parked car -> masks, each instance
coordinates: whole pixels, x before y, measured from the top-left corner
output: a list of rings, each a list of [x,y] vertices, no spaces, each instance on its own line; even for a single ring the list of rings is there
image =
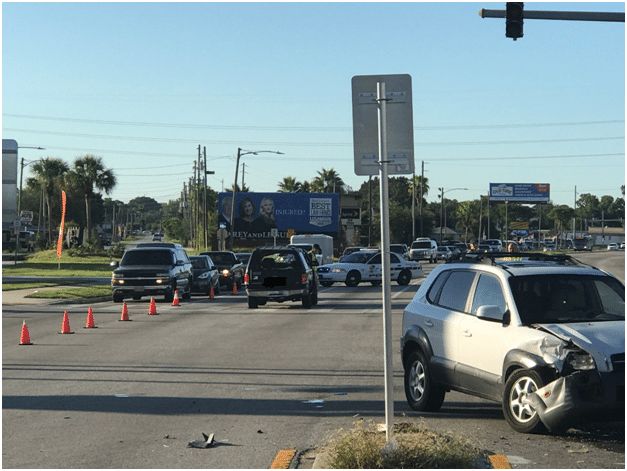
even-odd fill
[[[280,302],[291,301],[300,301],[305,309],[318,304],[318,287],[316,273],[305,258],[306,254],[302,249],[295,247],[262,247],[255,250],[252,254],[245,273],[244,283],[248,297],[248,307],[253,309],[270,301]]]
[[[462,254],[460,250],[454,245],[447,245],[449,246],[445,246],[448,248],[452,255],[451,260],[457,260],[461,258]]]
[[[619,244],[615,243],[611,243],[607,245],[607,250],[613,250],[618,251],[619,249]]]
[[[431,239],[427,238],[418,238],[411,244],[410,251],[410,260],[414,261],[427,260],[431,263],[437,263],[437,245],[435,241]]]
[[[406,398],[411,408],[417,411],[438,411],[442,405],[447,391],[453,390],[502,403],[505,419],[515,431],[526,433],[538,432],[545,427],[550,431],[563,430],[591,415],[598,417],[605,412],[624,417],[625,364],[625,286],[608,272],[580,264],[566,255],[533,253],[497,257],[490,254],[467,257],[463,261],[439,266],[430,273],[404,311],[401,342],[401,350]]]
[[[237,259],[241,262],[242,262],[243,266],[246,267],[251,257],[251,253],[244,252],[246,253],[236,253],[235,255]]]
[[[212,286],[214,295],[218,295],[220,291],[220,285],[219,281],[220,277],[218,270],[214,265],[210,257],[206,255],[200,255],[196,256],[189,256],[193,267],[194,276],[192,288],[192,292],[202,292],[203,294],[210,295]]]
[[[193,267],[184,249],[180,244],[149,243],[140,244],[135,248],[127,250],[120,261],[112,261],[110,265],[114,268],[111,281],[113,302],[122,302],[125,297],[131,297],[137,301],[143,296],[163,295],[166,301],[172,301],[176,290],[183,299],[190,299],[193,280]]]
[[[208,255],[218,269],[220,276],[220,285],[225,287],[232,292],[234,284],[239,290],[242,286],[245,268],[242,262],[238,260],[235,253],[230,251],[209,251],[207,252],[201,252],[200,255]]]
[[[476,252],[479,253],[489,253],[493,251],[491,246],[487,244],[478,244]]]
[[[376,250],[362,250],[348,255],[343,262],[319,266],[317,272],[322,286],[330,286],[335,282],[342,282],[351,287],[355,287],[361,282],[370,282],[374,285],[380,285],[382,281],[382,261],[381,252]],[[391,280],[396,280],[399,285],[408,285],[411,279],[423,276],[423,271],[419,262],[408,261],[395,253],[390,253]]]
[[[390,251],[398,254],[404,258],[405,260],[409,260],[409,250],[406,244],[390,244]]]

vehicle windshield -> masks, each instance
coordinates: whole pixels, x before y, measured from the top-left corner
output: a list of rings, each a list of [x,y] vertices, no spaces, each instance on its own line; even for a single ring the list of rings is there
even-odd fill
[[[430,249],[431,247],[431,245],[429,241],[423,241],[419,242],[413,242],[411,246],[412,249]]]
[[[566,323],[615,320],[625,320],[625,295],[624,286],[614,278],[609,276],[577,275],[555,275],[514,276],[510,278],[509,282],[523,326],[538,323]]]
[[[132,250],[126,252],[122,258],[121,265],[126,266],[158,265],[164,265],[168,266],[174,264],[172,254],[170,251],[164,250]]]
[[[348,255],[343,261],[342,263],[365,263],[377,252],[365,252],[359,251]]]
[[[215,265],[232,265],[236,261],[233,256],[229,253],[211,253],[210,256]]]
[[[191,263],[192,261],[193,268],[199,269],[203,269],[208,267],[207,260],[204,258],[191,258]]]

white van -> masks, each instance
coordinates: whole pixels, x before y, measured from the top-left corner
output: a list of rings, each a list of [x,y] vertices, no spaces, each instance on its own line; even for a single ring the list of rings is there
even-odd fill
[[[317,256],[320,265],[323,265],[333,263],[333,239],[331,236],[320,234],[308,234],[304,235],[293,235],[290,240],[291,245],[307,245],[311,246],[317,244],[320,248],[322,253]]]
[[[434,240],[427,238],[417,238],[411,245],[409,255],[411,261],[427,260],[431,263],[437,263],[437,244]]]

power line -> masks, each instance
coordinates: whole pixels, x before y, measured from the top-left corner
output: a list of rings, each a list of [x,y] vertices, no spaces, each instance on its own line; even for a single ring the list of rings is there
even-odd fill
[[[590,141],[615,140],[624,139],[624,136],[617,136],[613,137],[607,137],[548,139],[525,140],[511,141],[480,141],[452,142],[448,141],[440,142],[433,142],[415,143],[415,147],[444,146],[459,146],[492,145],[528,144],[547,143],[579,142]],[[190,143],[197,143],[200,139],[182,139],[150,137],[120,136],[74,133],[70,133],[51,131],[16,129],[18,128],[3,128],[3,131],[42,134],[61,136],[102,139],[127,140],[153,142]],[[305,146],[310,147],[321,146],[342,147],[353,146],[352,142],[339,143],[309,142],[264,142],[260,141],[244,142],[240,140],[236,141],[220,141],[201,139],[208,144],[222,144],[252,146],[262,145],[275,146]]]
[[[352,131],[352,127],[309,127],[287,126],[239,126],[227,125],[193,124],[141,122],[72,118],[26,115],[7,113],[2,113],[2,116],[9,117],[53,121],[98,124],[130,126],[145,127],[162,127],[180,129],[213,129],[236,130],[283,130],[323,132],[336,131]],[[413,130],[424,131],[453,130],[499,129],[516,128],[551,127],[568,126],[575,126],[624,123],[624,120],[597,120],[595,121],[571,122],[543,123],[511,124],[462,125],[458,126],[416,126]]]

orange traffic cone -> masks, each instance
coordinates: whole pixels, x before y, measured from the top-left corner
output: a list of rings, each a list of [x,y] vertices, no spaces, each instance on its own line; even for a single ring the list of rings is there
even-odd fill
[[[234,282],[233,286],[232,295],[236,295],[238,294],[236,282],[235,284]]]
[[[89,307],[88,310],[88,314],[86,324],[84,328],[98,328],[95,325],[93,317],[93,312],[91,307]]]
[[[26,322],[24,319],[21,334],[20,345],[32,345],[29,334],[28,327],[26,326]]]
[[[175,290],[175,293],[173,301],[172,306],[178,306],[180,305],[179,300],[178,290]]]
[[[213,286],[210,287],[209,299],[213,299],[215,298]]]
[[[122,314],[120,319],[118,320],[121,321],[131,321],[129,317],[128,309],[125,301],[123,304]]]
[[[150,305],[148,315],[158,315],[155,302],[154,297],[151,297]]]
[[[75,333],[71,331],[70,328],[69,320],[67,311],[64,312],[62,328],[62,330],[58,333],[63,334],[72,334]]]

